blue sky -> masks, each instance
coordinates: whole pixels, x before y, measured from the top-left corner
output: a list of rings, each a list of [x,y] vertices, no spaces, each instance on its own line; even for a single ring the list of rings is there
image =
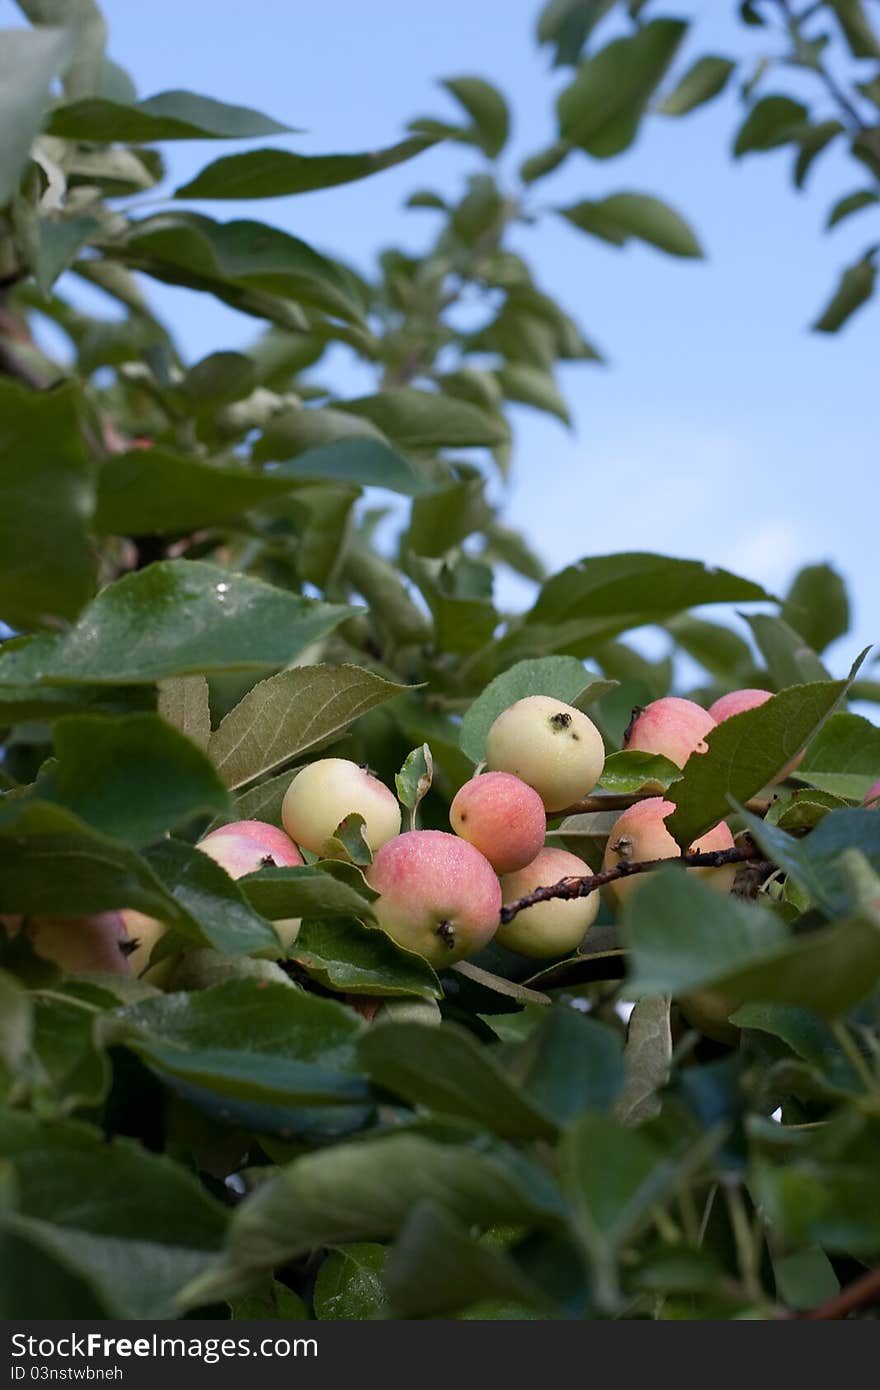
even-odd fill
[[[855,606],[855,630],[832,655],[842,669],[858,648],[880,636],[877,525],[876,393],[880,307],[863,311],[837,339],[807,332],[839,272],[877,234],[866,212],[827,236],[821,230],[829,203],[868,181],[837,153],[817,165],[806,196],[791,189],[788,152],[730,161],[729,149],[739,110],[733,89],[722,100],[681,121],[653,117],[628,155],[605,163],[574,157],[558,175],[535,186],[536,202],[546,206],[628,189],[659,194],[689,217],[708,252],[705,262],[680,262],[638,245],[619,251],[574,231],[553,215],[516,235],[544,287],[561,301],[609,356],[610,366],[564,368],[561,383],[574,408],[574,432],[522,407],[513,411],[518,443],[506,511],[554,569],[587,553],[644,548],[720,563],[780,589],[803,561],[830,560],[847,576]],[[533,40],[537,0],[445,0],[435,5],[376,0],[310,5],[281,0],[104,1],[114,57],[130,70],[142,95],[177,86],[258,107],[306,131],[278,142],[303,153],[366,149],[391,143],[413,115],[455,113],[435,80],[471,72],[495,80],[512,103],[515,130],[501,173],[553,138],[552,101],[566,75],[553,72]],[[404,211],[404,196],[420,185],[454,194],[479,159],[463,147],[447,146],[366,182],[297,198],[205,206],[215,217],[258,216],[365,267],[377,248],[392,241],[419,250],[434,231],[430,214]],[[158,286],[153,297],[175,321],[183,345],[192,356],[249,341],[256,324],[202,297]],[[745,31],[735,22],[733,1],[691,2],[666,6],[669,13],[699,18],[686,53],[761,51],[762,30]],[[175,178],[193,172],[221,152],[215,143],[165,146]],[[0,23],[19,23],[13,0],[0,0]]]

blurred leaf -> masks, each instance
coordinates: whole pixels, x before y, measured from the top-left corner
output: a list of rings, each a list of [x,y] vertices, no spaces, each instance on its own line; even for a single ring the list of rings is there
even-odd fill
[[[871,188],[857,191],[838,200],[830,211],[826,224],[826,230],[830,230],[835,226],[855,213],[865,208],[877,205],[880,201],[880,194]]]
[[[839,134],[845,133],[845,128],[842,123],[836,120],[828,120],[809,127],[798,138],[799,149],[794,170],[794,180],[796,187],[800,188],[804,186],[809,172],[815,160]]]
[[[276,1280],[272,1280],[264,1293],[257,1293],[243,1296],[230,1301],[230,1316],[232,1320],[257,1321],[304,1321],[309,1319],[308,1309],[302,1299],[290,1289]]]
[[[701,257],[703,253],[694,232],[679,214],[658,199],[642,194],[624,192],[596,201],[585,200],[561,210],[563,216],[577,228],[620,247],[633,236],[670,254],[682,257]]]
[[[95,217],[84,215],[63,217],[58,219],[43,217],[39,220],[38,237],[34,267],[34,275],[38,286],[47,297],[58,277],[66,270],[83,247],[101,225]]]
[[[221,158],[206,167],[191,181],[175,190],[175,198],[200,199],[239,199],[285,196],[336,186],[365,178],[416,156],[436,143],[435,138],[410,138],[378,152],[349,155],[305,156],[269,148]]]
[[[309,975],[328,988],[356,995],[378,996],[415,996],[428,999],[441,997],[442,992],[434,972],[423,958],[398,946],[384,932],[347,917],[339,921],[304,921],[296,941],[290,949],[290,957]]]
[[[669,789],[669,798],[677,807],[665,824],[680,846],[687,847],[729,814],[732,802],[743,803],[771,782],[788,765],[793,757],[816,735],[845,694],[857,668],[853,669],[848,680],[816,682],[787,688],[763,704],[722,721],[706,736],[707,752],[687,760],[680,779]]]
[[[852,56],[859,59],[880,59],[880,39],[874,29],[870,18],[861,0],[829,0],[830,8],[834,11]]]
[[[228,785],[235,789],[333,741],[365,712],[407,691],[409,687],[390,683],[366,669],[354,666],[309,665],[286,670],[256,684],[212,733],[208,752]]]
[[[476,139],[480,146],[490,158],[497,158],[507,141],[510,121],[507,104],[502,94],[488,82],[481,78],[465,76],[443,80],[442,84],[460,103],[472,120]]]
[[[416,1202],[427,1198],[467,1223],[490,1224],[533,1220],[543,1226],[556,1227],[563,1212],[559,1196],[545,1172],[509,1147],[463,1125],[450,1130],[446,1141],[417,1133],[399,1133],[342,1145],[296,1158],[262,1186],[232,1216],[227,1252],[206,1277],[198,1280],[188,1290],[188,1303],[200,1305],[258,1273],[319,1246],[386,1239],[401,1229]]]
[[[787,595],[780,616],[786,622],[808,642],[815,652],[820,652],[849,630],[850,620],[849,602],[844,581],[840,574],[829,565],[813,565],[802,568],[795,577]]]
[[[0,42],[0,128],[3,132],[3,141],[0,147],[0,208],[9,203],[15,194],[34,139],[40,130],[45,110],[50,103],[50,84],[53,78],[69,64],[74,54],[74,33],[69,28],[45,28],[28,30],[3,30]]]
[[[2,1216],[3,1227],[49,1257],[85,1283],[108,1318],[147,1319],[174,1317],[176,1297],[184,1284],[206,1270],[222,1241],[226,1212],[182,1166],[125,1139],[109,1139],[96,1128],[68,1120],[47,1124],[20,1112],[0,1112],[0,1147],[13,1166],[20,1195],[19,1210]],[[33,1289],[30,1303],[45,1315],[54,1312],[41,1290]]]
[[[506,441],[507,433],[503,420],[495,417],[465,401],[457,400],[438,392],[430,392],[408,387],[385,391],[377,395],[339,402],[337,409],[365,417],[400,447],[406,450],[425,450],[474,446],[492,446]]]
[[[283,666],[357,610],[304,598],[205,562],[168,560],[127,575],[104,589],[65,634],[0,654],[0,686],[21,684],[23,679],[62,685],[90,682],[101,686],[155,681],[172,676],[231,670],[264,670]]]
[[[389,489],[407,496],[415,497],[428,491],[430,484],[417,473],[405,457],[378,439],[362,438],[340,439],[315,448],[309,448],[289,459],[284,451],[283,417],[272,422],[255,447],[254,458],[262,460],[279,458],[283,460],[267,477],[345,483]]]
[[[28,992],[13,975],[0,970],[0,1062],[8,1074],[13,1076],[27,1056],[32,1042],[34,1025],[32,1000]],[[4,1078],[0,1071],[0,1082]]]
[[[880,730],[867,719],[847,712],[841,712],[832,716],[809,746],[797,773],[799,778],[835,795],[855,800],[863,800],[871,786],[880,778]]]
[[[510,1080],[506,1070],[462,1028],[449,1022],[430,1029],[418,1023],[389,1023],[362,1036],[357,1050],[363,1066],[377,1084],[401,1097],[414,1106],[423,1106],[442,1114],[459,1116],[482,1125],[505,1139],[551,1138],[555,1131],[554,1121]]]
[[[796,1310],[806,1310],[821,1305],[839,1292],[840,1284],[828,1256],[818,1246],[779,1257],[773,1260],[773,1269],[777,1287],[777,1295],[784,1304]]]
[[[683,75],[674,89],[657,108],[665,115],[680,116],[712,100],[723,91],[735,68],[735,63],[728,59],[714,55],[706,55],[696,61]]]
[[[92,468],[80,430],[78,393],[71,384],[62,385],[50,393],[31,391],[7,378],[0,378],[0,610],[7,622],[25,627],[49,625],[61,618],[73,619],[96,588],[96,562],[87,527],[94,503]]]
[[[164,140],[229,138],[238,140],[291,132],[291,128],[246,107],[225,104],[197,94],[179,90],[164,92],[138,102],[125,103],[97,95],[55,106],[46,125],[49,133],[66,139],[105,144],[113,143],[146,144]]]
[[[573,82],[560,93],[557,106],[561,136],[596,158],[607,158],[620,153],[630,146],[637,135],[640,122],[655,89],[662,80],[687,30],[687,22],[670,19],[656,19],[639,28],[633,35],[615,39],[583,64]]]
[[[506,1048],[503,1053],[503,1065],[506,1072],[538,1106],[560,1126],[566,1126],[585,1111],[610,1111],[617,1101],[624,1082],[624,1071],[621,1041],[615,1030],[558,1001],[550,1009],[544,1008],[538,1024],[523,1043]]]
[[[614,6],[616,0],[548,0],[540,14],[537,27],[537,39],[539,44],[550,44],[555,47],[554,66],[575,65],[583,47],[596,25]]]
[[[836,333],[858,309],[871,298],[874,291],[877,273],[872,252],[843,273],[838,287],[822,314],[813,326],[815,332]]]
[[[499,368],[496,374],[504,399],[525,404],[555,416],[568,426],[572,423],[568,407],[551,373],[528,364],[513,362]]]
[[[880,874],[880,818],[873,810],[848,808],[829,812],[805,840],[796,838],[748,813],[742,813],[754,840],[777,865],[786,872],[826,915],[833,918],[850,910],[861,900],[857,881],[853,876],[853,856],[863,856],[876,874]]]
[[[801,635],[782,619],[765,614],[745,615],[772,678],[778,688],[808,682],[828,680],[830,674],[820,659]]]
[[[336,1002],[263,980],[236,980],[184,995],[159,995],[118,1012],[113,1021],[113,1041],[135,1052],[166,1086],[213,1119],[285,1138],[318,1138],[324,1109],[329,1134],[360,1127],[368,1116],[366,1082],[352,1070],[352,1043],[361,1026],[352,1013]]]
[[[738,678],[751,670],[753,666],[753,658],[749,644],[729,628],[685,613],[672,619],[666,626],[676,643],[713,675],[724,682],[734,684]]]
[[[754,151],[765,151],[800,139],[808,119],[808,111],[804,105],[786,96],[771,95],[761,99],[754,105],[737,133],[733,151],[735,157]]]

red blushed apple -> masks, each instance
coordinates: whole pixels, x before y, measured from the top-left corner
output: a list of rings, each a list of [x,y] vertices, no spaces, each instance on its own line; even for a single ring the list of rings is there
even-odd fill
[[[77,917],[33,917],[28,919],[25,931],[38,955],[56,964],[68,974],[109,973],[121,975],[131,975],[130,959],[124,948],[130,944],[123,913],[115,911]],[[22,917],[4,917],[2,921],[9,935],[14,937],[21,929]]]
[[[717,700],[709,707],[709,712],[718,724],[745,711],[761,706],[774,697],[770,691],[755,688],[746,688],[730,692]],[[771,782],[771,785],[785,780],[800,764],[804,756],[803,751],[783,768]]]
[[[665,756],[681,769],[693,752],[704,753],[707,748],[705,738],[717,724],[711,714],[692,701],[677,697],[663,697],[636,712],[623,740],[627,749]]]
[[[500,922],[501,890],[497,876],[484,856],[469,843],[448,832],[428,830],[406,832],[381,847],[366,875],[371,886],[381,895],[372,907],[381,928],[400,945],[420,955],[438,969],[476,952],[492,938]]]
[[[545,959],[566,955],[577,947],[598,913],[600,902],[599,891],[575,899],[552,899],[521,910],[511,921],[499,927],[496,939],[502,945],[529,957]],[[593,872],[587,863],[569,852],[554,848],[543,848],[532,863],[516,872],[506,875],[501,882],[503,903],[508,904],[526,896],[539,887],[548,887],[566,878],[589,876]]]
[[[675,804],[658,797],[643,800],[628,808],[616,821],[609,836],[603,862],[603,870],[613,869],[622,863],[650,862],[654,860],[677,858],[681,852],[664,822],[675,810]],[[710,852],[734,848],[733,835],[725,822],[720,822],[690,846],[689,852]],[[732,888],[736,872],[736,865],[724,865],[717,868],[695,868],[686,871],[701,876],[708,885],[720,892],[728,893]],[[633,875],[608,884],[609,895],[619,906],[636,890],[647,875]]]
[[[479,850],[499,874],[510,873],[531,863],[542,848],[546,832],[546,816],[543,803],[537,792],[516,776],[503,772],[487,772],[466,782],[457,793],[450,808],[450,823],[455,833]]]
[[[869,788],[865,796],[863,805],[870,806],[876,809],[880,809],[880,779]]]

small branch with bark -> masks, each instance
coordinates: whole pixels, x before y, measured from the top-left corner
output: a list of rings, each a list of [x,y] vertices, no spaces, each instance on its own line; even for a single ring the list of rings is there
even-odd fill
[[[539,903],[558,898],[568,900],[583,897],[608,884],[633,875],[649,872],[671,864],[687,868],[719,868],[726,865],[754,862],[756,867],[760,863],[770,874],[775,866],[771,863],[763,860],[761,852],[754,844],[749,844],[719,851],[690,853],[671,858],[632,862],[623,861],[615,867],[592,875],[565,878],[552,885],[538,887],[529,894],[501,908],[501,924],[507,924],[520,912]]]

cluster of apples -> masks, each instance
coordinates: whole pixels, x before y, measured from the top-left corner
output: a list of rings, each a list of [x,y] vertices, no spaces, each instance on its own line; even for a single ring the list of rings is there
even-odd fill
[[[594,871],[580,856],[545,845],[547,820],[572,808],[596,786],[604,767],[604,744],[598,729],[584,712],[551,696],[533,695],[517,701],[497,717],[487,734],[485,768],[460,788],[450,807],[451,831],[401,829],[401,809],[394,794],[367,770],[345,759],[325,758],[303,767],[292,779],[282,805],[283,830],[261,821],[241,820],[208,833],[197,845],[235,880],[269,865],[286,867],[304,864],[302,849],[319,856],[327,853],[342,821],[359,814],[373,859],[365,875],[378,896],[373,908],[379,924],[394,940],[439,968],[473,954],[492,939],[521,954],[538,959],[559,957],[576,948],[598,913],[600,893],[533,904],[499,927],[501,907],[566,878],[588,876]],[[27,927],[37,951],[74,972],[108,970],[143,975],[165,924],[129,909],[82,919],[33,919]],[[688,699],[666,696],[636,711],[625,738],[626,748],[665,756],[682,769],[689,757],[706,751],[706,736],[718,723],[772,698],[766,690],[748,689],[727,694],[706,710]],[[641,799],[620,814],[608,838],[603,867],[676,857],[680,850],[664,823],[675,807],[660,796]],[[733,848],[732,831],[722,821],[689,848],[709,852]],[[736,869],[728,865],[692,870],[723,893],[731,889]],[[641,885],[635,876],[610,883],[607,890],[618,905]],[[274,923],[283,949],[290,949],[300,929],[298,918]],[[17,931],[21,919],[5,918],[8,931]],[[865,800],[876,800],[880,782]]]

